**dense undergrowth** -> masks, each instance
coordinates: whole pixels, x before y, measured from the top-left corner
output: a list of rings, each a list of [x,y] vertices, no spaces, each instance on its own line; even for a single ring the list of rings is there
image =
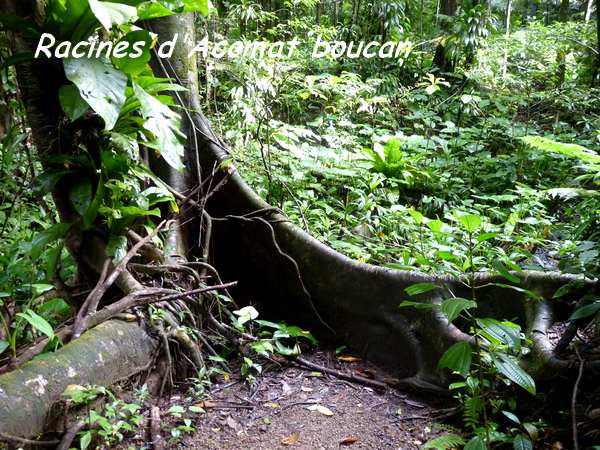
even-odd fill
[[[247,181],[267,200],[283,209],[294,222],[334,248],[356,259],[402,269],[416,269],[435,272],[453,272],[454,254],[464,252],[464,236],[456,222],[462,213],[481,215],[487,231],[494,234],[485,250],[500,260],[529,268],[562,269],[577,273],[594,272],[598,263],[594,242],[598,205],[595,167],[576,158],[526,144],[521,137],[535,135],[596,150],[598,143],[599,91],[589,87],[586,44],[593,45],[593,27],[580,24],[546,26],[533,21],[511,36],[508,46],[508,72],[502,77],[503,36],[493,37],[478,49],[475,65],[449,73],[436,73],[431,66],[430,52],[415,49],[402,64],[381,62],[367,66],[347,61],[311,61],[304,53],[292,61],[242,59],[218,64],[210,81],[216,105],[229,105],[212,114],[234,150],[234,157]],[[563,82],[558,84],[555,39],[568,42],[576,33],[580,44],[570,45]],[[317,30],[304,23],[298,26],[309,36],[328,30]]]

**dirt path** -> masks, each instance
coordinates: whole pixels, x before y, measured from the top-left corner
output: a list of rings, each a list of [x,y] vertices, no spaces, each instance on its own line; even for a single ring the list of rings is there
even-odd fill
[[[166,448],[178,448],[224,450],[267,450],[287,448],[313,450],[346,448],[353,449],[417,449],[430,438],[439,433],[433,425],[431,416],[436,410],[435,406],[428,404],[410,394],[390,389],[385,393],[298,367],[290,366],[267,372],[251,387],[246,383],[235,380],[212,386],[210,400],[195,405],[205,406],[206,413],[194,415],[193,422],[196,431],[185,435],[177,442],[171,442]],[[343,362],[329,353],[317,352],[306,357],[324,366],[355,372],[364,376],[383,376],[375,368],[361,361]],[[167,411],[173,403],[190,407],[191,401],[177,395],[161,404],[161,411]],[[169,431],[176,423],[172,419],[162,424],[164,435],[168,436]]]

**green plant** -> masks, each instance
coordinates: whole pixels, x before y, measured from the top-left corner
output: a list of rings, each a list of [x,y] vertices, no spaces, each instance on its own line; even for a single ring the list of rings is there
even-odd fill
[[[471,214],[464,214],[458,217],[458,222],[466,234],[465,251],[454,264],[467,276],[465,283],[470,289],[471,298],[456,297],[449,291],[450,297],[438,304],[404,301],[399,306],[438,309],[451,323],[459,318],[469,324],[469,333],[473,338],[472,343],[464,341],[454,344],[444,353],[439,362],[439,367],[449,369],[462,377],[464,381],[450,383],[449,389],[458,391],[457,397],[463,407],[463,420],[471,438],[465,445],[465,449],[487,449],[495,441],[512,442],[531,446],[530,438],[522,433],[513,435],[498,432],[499,425],[491,418],[499,412],[514,420],[515,400],[499,390],[505,385],[516,384],[535,396],[535,382],[519,365],[519,358],[528,352],[525,339],[520,327],[512,322],[478,317],[470,311],[477,308],[475,272],[487,264],[486,258],[477,251],[496,234],[484,232],[481,217]],[[407,295],[416,295],[439,289],[435,284],[421,283],[406,288]],[[497,259],[493,264],[498,273],[512,283],[519,283],[519,279],[505,268]],[[430,443],[428,448],[444,447],[449,439],[458,439],[453,435],[448,435]],[[503,287],[520,289],[511,285],[499,285]]]
[[[96,438],[104,445],[112,446],[122,441],[127,434],[132,435],[141,423],[143,418],[140,413],[141,405],[134,403],[128,403],[116,398],[112,392],[103,386],[91,386],[69,385],[63,395],[77,405],[88,407],[96,400],[104,396],[109,400],[98,409],[90,409],[84,418],[84,430],[78,433],[80,450],[86,450]]]

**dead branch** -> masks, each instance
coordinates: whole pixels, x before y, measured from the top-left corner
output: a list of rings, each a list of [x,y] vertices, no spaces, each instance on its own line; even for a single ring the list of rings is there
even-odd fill
[[[158,406],[153,406],[151,410],[151,437],[153,448],[155,450],[163,450],[165,447],[164,439],[162,436],[160,428],[161,421],[160,414],[160,410]]]
[[[160,232],[163,227],[168,227],[171,222],[163,221],[151,233],[135,244],[107,277],[101,282],[99,282],[86,299],[79,312],[75,320],[73,327],[73,331],[71,335],[71,339],[75,339],[79,338],[84,330],[88,328],[86,323],[93,314],[96,313],[97,307],[102,297],[108,289],[117,279],[121,273],[125,271],[128,263],[132,257],[136,255],[140,248],[150,241]]]

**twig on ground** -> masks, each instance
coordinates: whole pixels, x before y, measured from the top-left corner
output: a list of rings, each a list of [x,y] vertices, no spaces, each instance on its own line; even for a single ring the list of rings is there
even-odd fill
[[[346,373],[317,364],[300,357],[296,357],[291,360],[300,365],[316,371],[323,372],[334,376],[343,379],[370,387],[380,389],[386,389],[391,386],[384,382],[352,374]]]

